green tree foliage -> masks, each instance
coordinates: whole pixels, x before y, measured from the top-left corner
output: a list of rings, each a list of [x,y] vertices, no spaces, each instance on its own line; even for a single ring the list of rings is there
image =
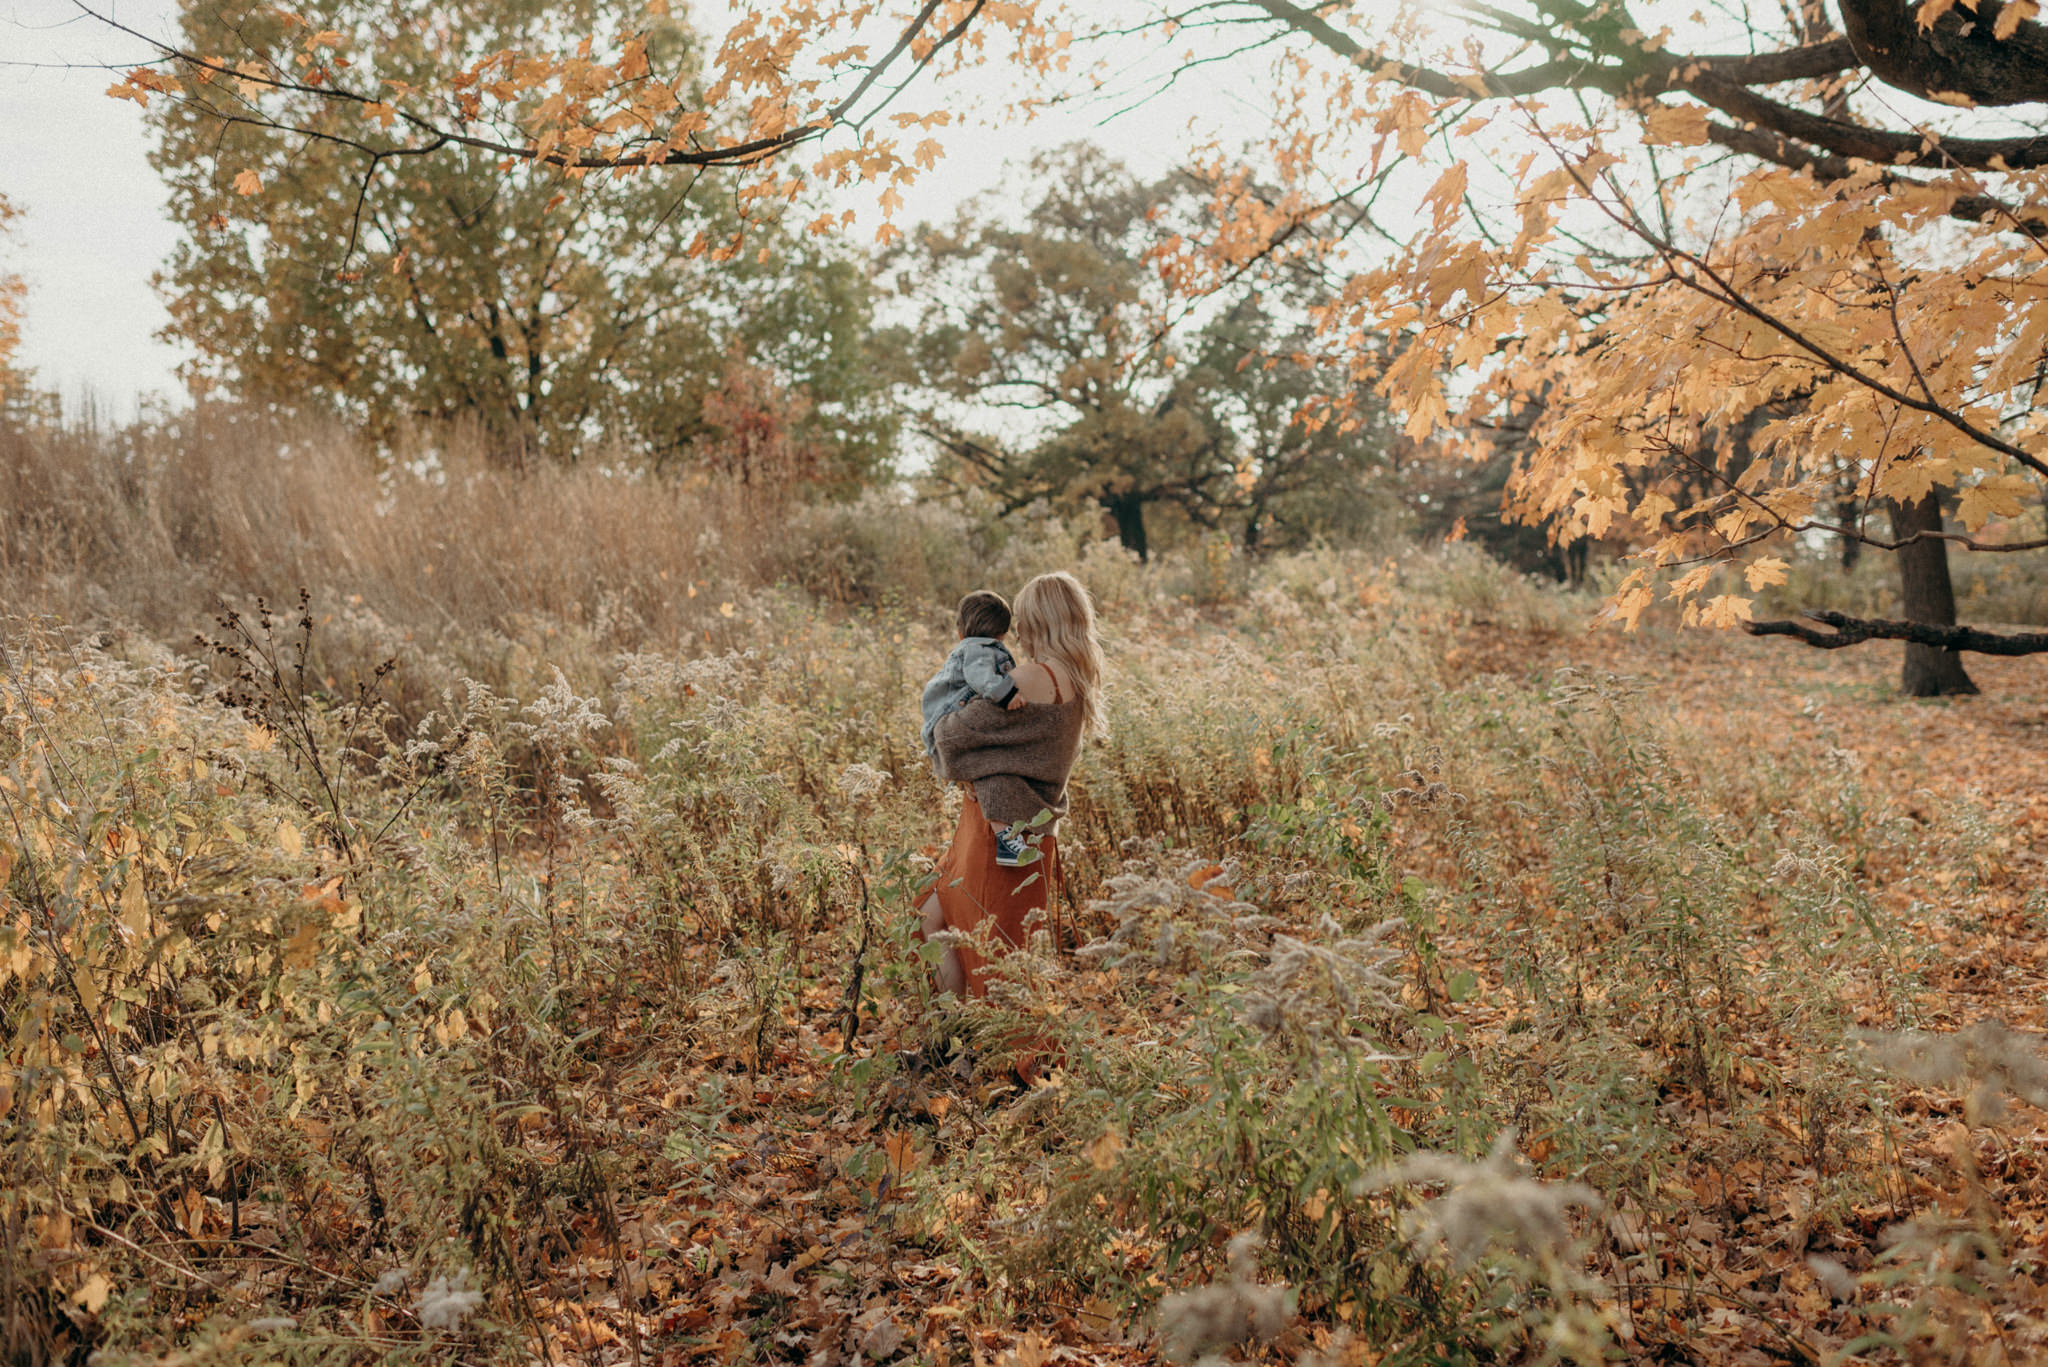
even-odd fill
[[[1144,557],[1152,547],[1151,509],[1170,506],[1199,527],[1229,527],[1248,547],[1272,543],[1274,528],[1301,539],[1353,515],[1379,448],[1369,405],[1339,421],[1323,421],[1317,405],[1329,387],[1305,356],[1306,321],[1272,298],[1240,291],[1178,343],[1170,302],[1152,255],[1171,241],[1170,221],[1203,210],[1205,187],[1189,174],[1146,185],[1097,148],[1073,145],[1033,159],[1028,174],[1040,193],[1017,224],[966,215],[951,231],[924,230],[894,258],[897,288],[921,303],[920,321],[897,337],[916,426],[940,451],[933,473],[943,484],[988,487],[1011,509],[1036,500],[1098,505],[1114,522],[1123,545]]]
[[[155,158],[186,236],[161,279],[177,336],[195,349],[191,380],[260,401],[324,401],[377,430],[417,420],[475,422],[507,458],[571,458],[595,440],[616,439],[663,465],[749,445],[744,429],[766,422],[803,454],[799,472],[825,482],[852,482],[885,459],[888,432],[868,376],[868,276],[843,250],[754,221],[743,252],[733,244],[739,213],[715,182],[629,171],[582,174],[504,165],[496,154],[460,145],[425,155],[379,153],[360,139],[362,117],[327,100],[312,77],[292,108],[255,113],[235,77],[219,76],[150,102],[159,138]],[[635,0],[444,0],[400,8],[352,0],[318,0],[291,18],[264,4],[186,0],[182,42],[193,52],[288,52],[300,26],[356,80],[409,85],[496,51],[541,46],[552,32],[646,27],[648,61],[686,84],[698,60],[693,36],[677,21],[650,18]],[[775,413],[734,414],[740,393],[775,407]]]
[[[1208,395],[1208,409],[1227,434],[1233,465],[1233,487],[1224,511],[1236,521],[1246,550],[1297,547],[1318,538],[1352,542],[1383,528],[1397,512],[1384,480],[1393,433],[1370,392],[1312,363],[1312,327],[1303,308],[1283,293],[1241,292],[1200,334],[1194,349],[1194,379]]]

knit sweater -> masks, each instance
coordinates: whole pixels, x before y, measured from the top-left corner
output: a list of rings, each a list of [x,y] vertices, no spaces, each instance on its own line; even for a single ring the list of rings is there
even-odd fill
[[[944,772],[950,780],[973,782],[978,803],[987,819],[1001,823],[1031,823],[1044,811],[1056,821],[1068,812],[1067,782],[1082,745],[1082,710],[1079,703],[1033,704],[1012,712],[979,698],[940,720],[934,738]]]

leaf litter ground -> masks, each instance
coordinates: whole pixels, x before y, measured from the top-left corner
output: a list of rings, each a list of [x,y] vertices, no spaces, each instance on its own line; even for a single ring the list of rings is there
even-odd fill
[[[984,1251],[1006,1236],[984,1225],[979,1202],[956,1198],[942,1215],[909,1200],[930,1167],[1021,1098],[1022,1084],[915,1059],[856,1102],[828,1074],[845,1005],[837,983],[814,979],[785,1008],[766,1054],[740,1049],[670,1076],[666,1095],[617,1098],[616,1118],[663,1128],[685,1113],[705,1138],[695,1154],[704,1187],[691,1199],[650,1192],[577,1253],[584,1293],[536,1302],[555,1356],[593,1361],[884,1361],[915,1354],[938,1364],[1155,1361],[1148,1328],[1081,1305],[1020,1298],[993,1281]],[[2037,662],[1972,659],[1985,697],[1911,702],[1894,695],[1895,657],[1876,649],[1824,656],[1721,635],[1578,636],[1476,627],[1462,632],[1445,663],[1460,673],[1536,677],[1562,666],[1624,674],[1691,722],[1699,763],[1754,747],[1823,752],[1835,764],[1877,774],[1892,816],[1926,832],[1891,863],[1878,851],[1856,871],[1860,887],[1930,947],[1910,994],[1913,1023],[1937,1031],[1992,1018],[2029,1032],[2048,1026],[2048,936],[2041,925],[2048,892],[2048,690]],[[1826,1266],[1871,1268],[1893,1228],[1912,1215],[1989,1199],[2014,1232],[2004,1326],[1987,1315],[1974,1337],[2019,1362],[2043,1353],[2042,1314],[2015,1316],[2012,1305],[2043,1307],[2039,1267],[2048,1260],[2048,1185],[2042,1169],[2043,1117],[2023,1107],[1997,1136],[1963,1126],[1959,1098],[1937,1091],[1904,1091],[1882,1155],[1829,1154],[1811,1116],[1770,1113],[1772,1040],[1759,1039],[1734,1080],[1765,1120],[1730,1151],[1728,1099],[1666,1086],[1660,1110],[1698,1149],[1659,1180],[1656,1200],[1611,1209],[1594,1259],[1614,1290],[1608,1316],[1624,1353],[1647,1361],[1828,1361],[1869,1326],[1825,1284]],[[1858,1163],[1883,1167],[1885,1199],[1829,1206],[1830,1170]],[[1447,931],[1439,940],[1445,963],[1497,984],[1505,971],[1480,940]],[[1512,1020],[1485,991],[1462,1009],[1478,1051],[1499,1043]],[[1846,1004],[1861,1026],[1896,1026],[1897,1002],[1852,980]],[[862,1053],[916,1044],[909,1021],[887,1012],[861,1034]],[[1333,1341],[1328,1328],[1303,1323],[1269,1351],[1279,1359]],[[1423,829],[1394,832],[1412,867],[1427,868],[1435,837]],[[1964,1148],[1983,1185],[1973,1196],[1955,1177]],[[1524,1152],[1540,1164],[1556,1145],[1541,1133],[1524,1136]],[[1340,1357],[1376,1361],[1371,1344],[1351,1342]]]

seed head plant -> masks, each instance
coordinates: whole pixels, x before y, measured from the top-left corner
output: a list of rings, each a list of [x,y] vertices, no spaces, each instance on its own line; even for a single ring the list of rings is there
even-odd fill
[[[1440,1188],[1403,1218],[1411,1245],[1420,1257],[1442,1250],[1461,1273],[1503,1278],[1507,1286],[1523,1283],[1543,1301],[1506,1298],[1492,1334],[1502,1340],[1533,1336],[1544,1356],[1591,1363],[1604,1360],[1609,1338],[1592,1299],[1603,1289],[1580,1268],[1569,1216],[1573,1210],[1596,1210],[1603,1204],[1599,1193],[1582,1184],[1542,1182],[1529,1175],[1516,1150],[1513,1130],[1503,1130],[1486,1158],[1476,1162],[1441,1153],[1421,1152],[1352,1184],[1354,1196],[1416,1186]],[[1486,1261],[1490,1253],[1505,1255],[1489,1266]]]
[[[1259,1281],[1256,1255],[1257,1237],[1240,1233],[1228,1243],[1224,1276],[1204,1286],[1162,1298],[1159,1309],[1160,1349],[1172,1362],[1223,1363],[1222,1350],[1235,1346],[1263,1346],[1280,1336],[1293,1316],[1293,1297],[1286,1286]]]

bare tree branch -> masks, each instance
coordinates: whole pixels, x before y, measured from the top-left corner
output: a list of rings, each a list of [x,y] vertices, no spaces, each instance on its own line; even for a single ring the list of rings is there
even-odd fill
[[[931,37],[931,48],[916,60],[909,78],[886,91],[873,109],[857,110],[862,100],[928,29],[946,0],[928,0],[905,26],[887,53],[867,68],[853,90],[825,111],[780,133],[731,144],[699,148],[672,147],[656,141],[643,153],[539,152],[535,143],[517,144],[449,129],[383,98],[325,81],[319,85],[245,70],[172,46],[93,8],[86,0],[73,0],[81,13],[113,30],[150,44],[162,62],[198,73],[290,94],[310,96],[329,102],[386,110],[439,147],[462,146],[566,170],[596,170],[649,165],[748,166],[789,148],[815,140],[839,126],[860,127],[889,104],[945,48],[957,42],[984,8],[985,0],[976,0],[953,26]],[[267,125],[315,141],[337,142],[370,153],[378,150],[322,128],[276,124]],[[393,146],[379,155],[404,155],[414,149]]]
[[[1758,93],[1755,87],[1816,78],[1863,66],[1884,82],[1918,95],[1958,93],[1982,105],[2013,105],[2048,100],[2048,29],[2028,20],[2004,41],[1990,37],[1997,0],[1989,0],[1974,13],[1959,8],[1942,17],[1933,34],[1922,34],[1903,0],[1844,0],[1842,7],[1851,34],[1780,51],[1747,55],[1697,55],[1638,47],[1618,38],[1604,48],[1588,13],[1557,2],[1542,7],[1570,32],[1574,53],[1515,71],[1454,75],[1396,60],[1367,47],[1318,11],[1286,0],[1243,0],[1339,57],[1438,99],[1513,98],[1562,89],[1601,91],[1611,96],[1640,98],[1682,90],[1727,115],[1830,154],[1893,165],[2009,170],[2048,165],[2048,135],[2001,138],[1938,138],[1918,129],[1876,129],[1843,117],[1812,113]]]

